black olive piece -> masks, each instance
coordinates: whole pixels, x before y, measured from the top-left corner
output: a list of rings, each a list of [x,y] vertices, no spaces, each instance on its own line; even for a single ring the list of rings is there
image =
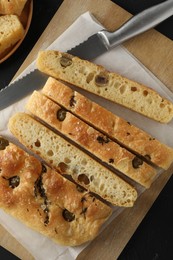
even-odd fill
[[[98,142],[102,144],[107,143],[109,143],[110,140],[109,139],[107,136],[98,136],[97,139]]]
[[[66,110],[62,109],[59,109],[57,112],[57,118],[59,121],[63,121],[65,119],[66,115]]]
[[[78,177],[78,181],[84,183],[86,185],[88,185],[90,182],[89,178],[84,174],[80,174]]]
[[[18,176],[14,176],[8,179],[9,183],[9,186],[14,189],[15,188],[20,184],[20,177]]]
[[[9,141],[5,139],[2,137],[0,137],[0,150],[5,150],[5,148],[9,145]]]
[[[46,173],[47,171],[47,169],[45,165],[43,163],[42,166],[42,173]]]
[[[109,77],[105,74],[98,74],[100,75],[96,75],[95,80],[96,85],[102,87],[103,85],[103,87],[107,85],[109,81],[108,78]]]
[[[75,215],[66,209],[64,209],[62,213],[63,218],[67,221],[70,222],[74,220],[75,219]]]
[[[133,168],[138,169],[136,168],[140,168],[138,167],[143,164],[143,160],[137,157],[135,157],[132,161]]]
[[[70,100],[70,107],[74,107],[76,103],[75,96],[73,95]]]
[[[61,66],[65,68],[71,65],[72,64],[72,60],[70,56],[69,55],[67,56],[68,55],[64,56],[66,55],[62,56],[60,59],[60,62]]]
[[[114,163],[114,159],[112,158],[110,158],[109,161],[109,163]]]

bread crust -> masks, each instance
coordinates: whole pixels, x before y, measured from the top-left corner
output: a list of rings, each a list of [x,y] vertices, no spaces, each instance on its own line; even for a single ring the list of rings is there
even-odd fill
[[[0,153],[0,207],[13,216],[18,219],[31,228],[50,238],[56,242],[63,245],[69,245],[73,246],[78,245],[95,238],[104,222],[108,219],[112,212],[111,208],[86,191],[78,187],[73,183],[66,179],[54,170],[44,165],[37,159],[0,136],[0,141],[2,144],[2,140],[6,140],[6,146],[1,146]]]
[[[39,70],[51,76],[65,81],[75,85],[90,92],[126,107],[148,117],[160,122],[165,123],[169,122],[173,116],[173,103],[163,97],[160,96],[157,92],[150,88],[138,83],[128,79],[119,75],[114,72],[110,72],[102,66],[98,65],[71,55],[57,51],[51,50],[46,50],[39,53],[37,60],[37,66]]]
[[[131,207],[134,203],[137,198],[137,193],[135,189],[130,185],[112,172],[100,164],[78,148],[37,121],[30,116],[24,113],[16,113],[9,121],[9,129],[13,134],[20,142],[42,158],[49,164],[61,172],[61,174],[67,174],[71,176],[75,182],[113,204],[118,206]]]
[[[156,175],[156,170],[119,145],[98,131],[91,127],[87,124],[52,101],[45,96],[38,92],[34,91],[26,105],[26,109],[35,116],[43,121],[69,138],[74,141],[93,154],[103,161],[112,166],[117,170],[121,171],[124,174],[137,182],[147,188],[149,188],[154,179]],[[139,161],[138,165],[134,163]]]
[[[93,126],[117,141],[129,149],[143,156],[150,161],[156,165],[164,169],[168,169],[173,161],[173,149],[170,147],[162,143],[158,140],[152,136],[121,118],[92,101],[57,80],[53,78],[49,77],[42,91],[48,97],[58,103],[62,106]]]
[[[16,14],[16,15],[20,16],[25,5],[27,1],[28,0],[1,0],[0,3],[0,14]]]

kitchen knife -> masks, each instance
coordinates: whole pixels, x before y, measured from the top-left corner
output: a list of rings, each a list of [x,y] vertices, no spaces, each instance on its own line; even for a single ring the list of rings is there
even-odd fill
[[[149,8],[136,15],[130,19],[114,32],[110,32],[106,30],[102,30],[88,38],[87,40],[68,51],[71,55],[78,56],[83,59],[91,60],[99,56],[109,50],[119,45],[127,40],[144,32],[154,27],[164,20],[173,15],[173,0],[167,0],[167,1]]]
[[[167,0],[167,1],[147,9],[133,17],[129,20],[116,31],[114,32],[110,32],[106,30],[102,30],[90,37],[84,42],[75,47],[67,52],[71,54],[79,57],[85,59],[91,60],[127,40],[155,26],[172,15],[173,15],[173,0]],[[36,69],[27,75],[11,84],[0,91],[0,111],[24,97],[30,94],[33,90],[41,88],[45,83],[48,77]]]

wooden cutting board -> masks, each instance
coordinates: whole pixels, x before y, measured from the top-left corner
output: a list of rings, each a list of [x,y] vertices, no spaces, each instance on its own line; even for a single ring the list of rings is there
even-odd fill
[[[106,259],[113,260],[117,259],[120,254],[127,243],[161,191],[171,176],[173,171],[173,166],[171,168],[159,177],[152,186],[152,187],[141,195],[134,207],[124,210],[92,243],[78,256],[78,260]],[[29,55],[15,76],[19,75],[36,57],[39,49],[47,47],[64,31],[74,22],[76,18],[86,11],[90,11],[106,28],[112,31],[117,29],[120,25],[131,17],[131,14],[130,14],[115,4],[108,0],[85,0],[87,1],[79,0],[72,1],[68,0],[65,0],[38,41]],[[127,49],[135,56],[151,71],[171,90],[173,91],[173,75],[172,71],[173,65],[173,42],[153,29],[131,40],[124,44]],[[16,255],[21,259],[30,260],[34,258],[0,225],[0,245],[1,245]]]

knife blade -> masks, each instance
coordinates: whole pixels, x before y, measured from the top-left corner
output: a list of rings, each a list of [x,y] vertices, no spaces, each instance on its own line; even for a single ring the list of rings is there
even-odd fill
[[[90,37],[85,41],[76,46],[67,52],[75,56],[78,56],[83,59],[87,59],[91,60],[99,56],[105,52],[136,36],[154,27],[169,17],[173,15],[173,0],[167,0],[167,1],[149,8],[145,10],[134,16],[126,22],[118,29],[114,32],[110,32],[106,30],[102,30],[98,32]]]
[[[31,93],[36,89],[43,87],[48,77],[48,76],[36,69],[32,71],[25,76],[15,81],[0,91],[0,111],[23,98]]]
[[[110,32],[106,30],[102,30],[88,38],[89,39],[68,51],[67,52],[73,55],[84,59],[91,60],[127,40],[149,29],[154,27],[158,24],[172,15],[173,15],[173,0],[167,0],[167,1],[147,9],[131,18],[116,31],[114,32]],[[22,98],[28,95],[34,90],[41,88],[45,83],[48,77],[36,69],[27,75],[11,84],[0,91],[0,111],[5,108],[9,106]]]

